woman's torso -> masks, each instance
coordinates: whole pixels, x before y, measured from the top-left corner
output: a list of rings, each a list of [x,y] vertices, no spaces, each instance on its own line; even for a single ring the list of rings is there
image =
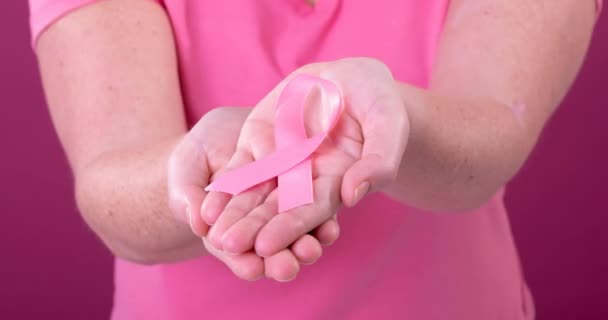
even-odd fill
[[[355,208],[340,211],[341,234],[337,243],[327,249],[318,264],[305,267],[294,282],[278,283],[268,280],[251,283],[236,279],[227,268],[210,256],[176,264],[148,267],[117,260],[114,319],[259,319],[467,319],[524,319],[529,305],[520,271],[501,192],[482,208],[470,213],[455,215],[434,215],[403,206],[380,195],[370,196]],[[211,1],[165,0],[163,4],[171,19],[176,39],[184,98],[190,124],[194,123],[208,111],[217,106],[253,106],[286,75],[301,65],[353,56],[367,56],[377,58],[389,66],[397,80],[425,87],[428,83],[448,0],[386,0],[319,0],[314,9],[304,0],[237,0]]]

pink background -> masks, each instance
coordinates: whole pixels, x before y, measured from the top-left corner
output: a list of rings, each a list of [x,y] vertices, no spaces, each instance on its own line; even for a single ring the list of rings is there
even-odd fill
[[[108,319],[112,296],[112,258],[78,216],[72,196],[72,180],[45,107],[34,56],[29,46],[26,1],[0,1],[0,37],[2,44],[0,55],[0,147],[0,210],[4,218],[0,223],[0,319],[19,319],[54,318],[61,319]],[[608,117],[608,106],[601,95],[608,89],[608,19],[603,18],[598,27],[589,57],[572,91],[548,126],[540,144],[522,171],[511,184],[507,198],[516,237],[524,263],[524,269],[536,298],[538,319],[608,319],[608,231],[608,211],[605,204],[608,188],[608,134],[605,122]]]

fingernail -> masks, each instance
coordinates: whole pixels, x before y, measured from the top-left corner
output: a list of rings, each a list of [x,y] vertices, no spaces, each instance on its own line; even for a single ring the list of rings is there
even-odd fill
[[[290,282],[296,279],[297,278],[297,274],[295,275],[289,279],[273,279],[278,282],[285,283]]]
[[[213,223],[211,223],[210,224],[209,219],[210,221],[208,212],[209,200],[208,202],[206,198],[205,201],[203,201],[201,209],[201,216],[204,221],[209,225],[213,225]]]
[[[207,236],[206,236],[209,241],[210,244],[216,246],[213,244],[213,240],[215,236],[215,228],[211,227],[210,227],[207,233]]]
[[[217,228],[212,227],[208,230],[210,231],[207,234],[207,238],[212,246],[218,250],[224,252],[223,245],[219,239],[218,241],[218,237],[217,232],[218,234]]]
[[[206,215],[208,203],[207,199],[205,199],[202,204],[201,209],[201,216],[203,220],[207,223],[208,223],[207,218],[206,220]]]
[[[353,204],[354,205],[358,203],[369,191],[370,187],[370,183],[366,181],[362,183],[355,189],[354,194],[355,200]]]
[[[186,212],[188,217],[188,222],[190,227],[194,232],[193,224],[193,220],[190,207],[188,205],[186,208]]]

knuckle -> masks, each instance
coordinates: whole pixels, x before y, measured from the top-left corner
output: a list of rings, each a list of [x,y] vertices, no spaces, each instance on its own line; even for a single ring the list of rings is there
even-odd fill
[[[377,184],[381,187],[385,186],[393,182],[397,179],[398,171],[398,167],[396,164],[390,163],[385,163],[385,164],[379,167],[377,171]]]
[[[260,227],[263,226],[268,223],[269,219],[270,221],[271,216],[267,215],[252,214],[247,217],[249,225],[250,224],[251,225]]]
[[[227,222],[237,219],[237,220],[247,215],[247,211],[239,205],[235,204],[231,204],[233,205],[228,205],[224,210],[220,216],[226,217],[224,218],[227,219],[223,221]]]
[[[372,168],[373,182],[371,182],[377,186],[383,186],[387,184],[391,183],[395,181],[398,175],[399,171],[399,166],[398,161],[393,161],[382,156],[378,154],[368,154],[368,160],[370,164],[373,163],[374,170]]]
[[[295,233],[296,232],[307,232],[308,226],[305,220],[302,216],[298,214],[293,214],[295,215],[291,215],[288,217],[292,217],[290,223]]]

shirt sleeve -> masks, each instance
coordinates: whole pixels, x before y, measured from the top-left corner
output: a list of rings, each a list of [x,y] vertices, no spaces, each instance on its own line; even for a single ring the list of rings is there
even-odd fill
[[[32,46],[35,46],[38,38],[43,31],[51,24],[65,15],[81,7],[100,0],[29,0],[30,25],[31,39]],[[151,0],[160,3],[162,0]]]

